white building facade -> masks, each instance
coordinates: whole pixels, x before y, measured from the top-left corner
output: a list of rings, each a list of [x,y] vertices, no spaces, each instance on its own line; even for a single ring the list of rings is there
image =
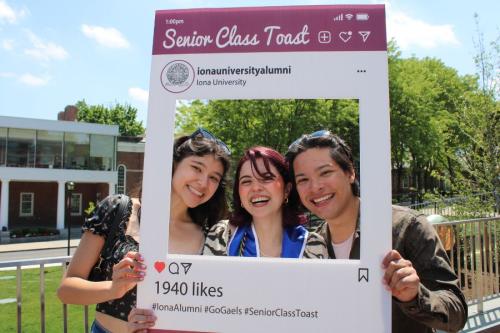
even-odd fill
[[[1,184],[0,201],[0,229],[5,231],[25,227],[45,227],[61,229],[65,228],[65,219],[73,226],[80,226],[85,216],[84,211],[91,203],[95,203],[106,196],[115,192],[117,181],[117,141],[119,130],[117,125],[103,125],[69,121],[33,119],[0,116],[0,180]],[[66,185],[74,181],[75,187],[68,195],[69,202],[65,202],[66,194]],[[69,213],[65,210],[68,203]]]

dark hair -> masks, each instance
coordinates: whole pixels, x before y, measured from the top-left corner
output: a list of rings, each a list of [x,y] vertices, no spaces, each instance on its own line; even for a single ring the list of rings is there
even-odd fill
[[[261,178],[268,179],[278,177],[271,172],[270,165],[272,164],[277,170],[279,174],[283,179],[285,184],[291,182],[286,161],[283,155],[276,151],[270,148],[258,146],[246,150],[243,156],[238,163],[235,175],[233,189],[233,212],[230,218],[230,223],[236,226],[241,226],[251,222],[253,218],[248,211],[242,207],[239,192],[239,180],[241,168],[246,161],[250,161],[252,172]],[[282,222],[283,226],[294,226],[301,222],[295,207],[284,203],[282,211]],[[262,159],[264,164],[264,170],[260,169],[257,163],[257,159]]]
[[[293,164],[296,157],[303,152],[312,148],[328,148],[330,152],[330,156],[339,166],[344,172],[355,173],[354,161],[353,160],[351,148],[338,136],[326,130],[324,131],[320,131],[309,134],[303,135],[290,145],[286,154],[286,159],[289,165],[290,171],[290,176],[293,184],[290,196],[291,204],[299,204],[300,202],[296,188],[294,169]],[[352,194],[359,197],[360,193],[358,180],[356,178],[351,185]]]
[[[216,191],[208,201],[194,208],[188,208],[188,213],[194,223],[199,225],[206,230],[222,219],[227,217],[228,212],[228,208],[225,196],[226,180],[225,178],[230,165],[229,157],[226,151],[216,141],[205,138],[200,135],[193,136],[184,136],[180,137],[174,141],[172,174],[174,173],[177,165],[185,158],[191,156],[203,156],[211,154],[214,155],[215,159],[221,162],[223,166],[223,176]]]

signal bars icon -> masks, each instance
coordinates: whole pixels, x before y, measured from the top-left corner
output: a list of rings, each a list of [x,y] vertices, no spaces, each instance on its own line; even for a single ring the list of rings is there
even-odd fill
[[[340,14],[338,15],[333,18],[333,21],[343,21],[343,14]]]
[[[349,21],[353,19],[354,17],[354,15],[350,13],[345,14],[345,16],[343,13],[339,14],[333,18],[333,21],[343,21],[344,19],[344,17]]]

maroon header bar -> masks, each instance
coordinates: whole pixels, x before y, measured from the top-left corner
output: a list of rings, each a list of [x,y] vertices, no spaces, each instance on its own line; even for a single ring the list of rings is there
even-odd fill
[[[322,6],[259,7],[208,9],[164,10],[156,11],[153,50],[153,54],[233,53],[252,52],[286,52],[309,51],[387,51],[384,5],[328,5]]]

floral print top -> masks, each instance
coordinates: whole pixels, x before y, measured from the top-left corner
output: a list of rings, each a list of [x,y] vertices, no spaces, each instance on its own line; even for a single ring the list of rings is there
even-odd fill
[[[100,257],[97,264],[98,268],[94,272],[93,281],[108,281],[112,280],[113,266],[119,262],[129,251],[138,251],[138,243],[130,236],[125,234],[127,227],[127,223],[132,211],[132,201],[129,199],[129,204],[123,215],[119,220],[119,225],[114,236],[115,240],[111,246],[112,250],[107,253],[113,254],[108,258]],[[113,195],[107,197],[98,204],[90,218],[86,219],[82,227],[83,231],[92,233],[103,237],[107,240],[113,222],[118,211],[119,195]],[[126,321],[129,313],[136,304],[136,286],[121,298],[107,301],[96,305],[96,311],[107,314],[119,319]]]

